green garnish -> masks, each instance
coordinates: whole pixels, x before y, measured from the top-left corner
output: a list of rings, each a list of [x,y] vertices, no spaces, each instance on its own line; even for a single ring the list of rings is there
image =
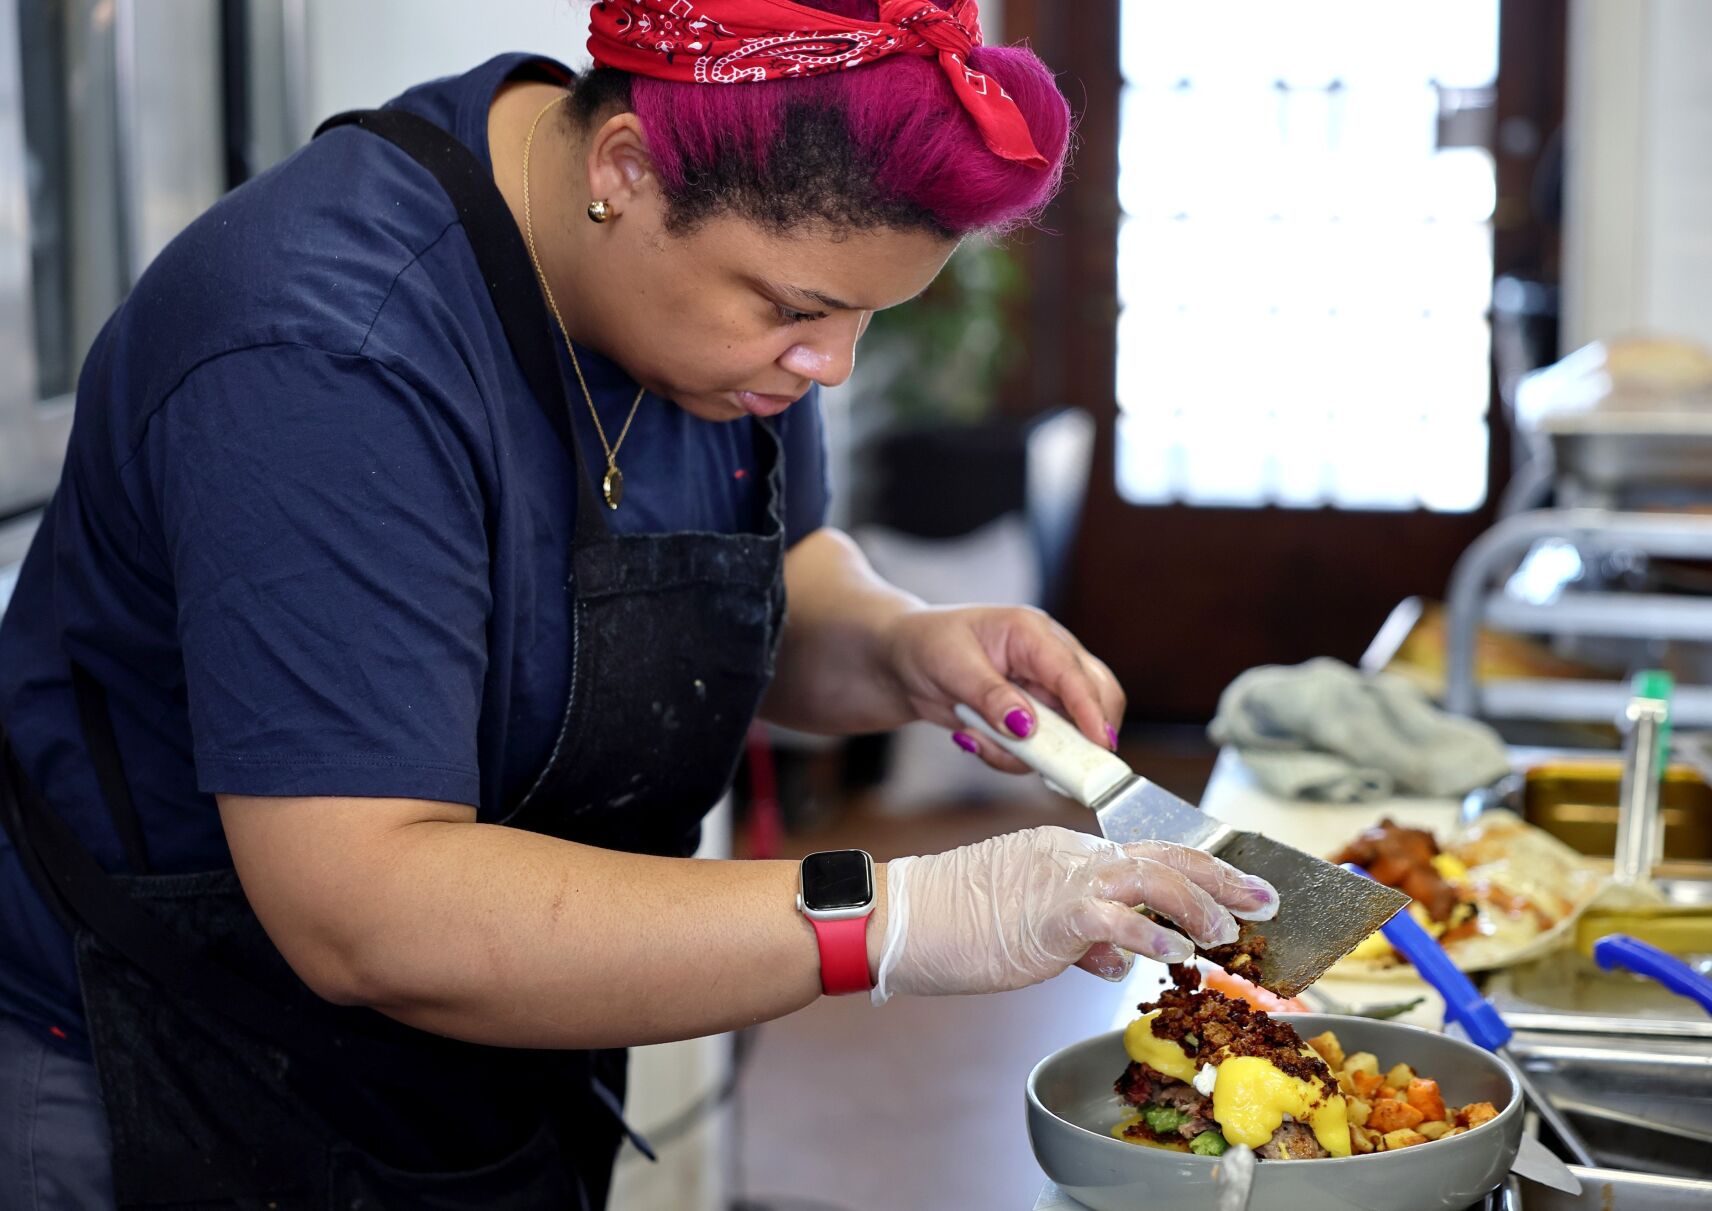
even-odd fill
[[[1142,1110],[1141,1116],[1154,1133],[1162,1135],[1174,1132],[1193,1116],[1182,1111],[1165,1105],[1149,1105]]]
[[[1182,1038],[1182,1042],[1191,1048],[1198,1048],[1199,1044],[1198,1036],[1192,1033],[1185,1033]]]
[[[1194,1137],[1189,1146],[1192,1153],[1208,1156],[1221,1156],[1228,1148],[1228,1142],[1218,1130],[1208,1130]]]

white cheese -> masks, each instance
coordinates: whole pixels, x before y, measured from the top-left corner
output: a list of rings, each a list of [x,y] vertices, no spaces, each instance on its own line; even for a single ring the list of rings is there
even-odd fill
[[[1192,1087],[1204,1096],[1211,1097],[1214,1091],[1218,1070],[1216,1065],[1209,1063],[1203,1065],[1192,1082]]]

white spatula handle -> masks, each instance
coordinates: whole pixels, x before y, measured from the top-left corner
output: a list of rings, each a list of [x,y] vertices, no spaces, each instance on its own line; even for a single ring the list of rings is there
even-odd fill
[[[1117,785],[1133,775],[1129,767],[1114,754],[1084,737],[1070,721],[1021,690],[1037,725],[1025,740],[993,728],[976,712],[964,704],[955,707],[960,720],[1034,769],[1059,791],[1089,807]]]

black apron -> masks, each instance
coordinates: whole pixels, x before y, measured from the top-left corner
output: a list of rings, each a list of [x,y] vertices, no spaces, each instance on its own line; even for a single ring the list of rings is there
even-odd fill
[[[71,675],[90,756],[132,873],[108,876],[26,780],[0,732],[0,818],[43,894],[72,931],[89,1034],[111,1131],[115,1191],[120,1207],[326,1211],[386,1208],[521,1211],[604,1207],[624,1124],[625,1051],[532,1051],[479,1046],[420,1032],[371,1010],[330,1005],[306,988],[267,938],[231,870],[185,875],[152,875],[119,761],[102,687],[76,664]],[[548,762],[503,823],[601,847],[680,856],[695,850],[704,813],[727,790],[771,670],[784,613],[783,458],[772,426],[754,422],[758,479],[766,488],[758,534],[613,535],[577,445],[552,330],[520,232],[484,165],[443,129],[405,110],[342,114],[321,127],[354,124],[394,143],[434,175],[456,205],[516,359],[568,451],[578,482],[567,706]]]

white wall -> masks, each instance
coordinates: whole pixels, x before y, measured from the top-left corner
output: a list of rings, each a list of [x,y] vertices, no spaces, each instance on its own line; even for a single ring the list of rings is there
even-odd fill
[[[438,76],[460,73],[503,51],[530,51],[550,56],[576,69],[586,67],[587,0],[349,0],[309,0],[306,15],[308,74],[308,115],[311,125],[340,110],[378,105],[412,86]]]
[[[1567,171],[1565,205],[1563,352],[1594,339],[1640,330],[1694,338],[1712,347],[1712,68],[1712,4],[1704,0],[1572,0],[1566,109]]]

